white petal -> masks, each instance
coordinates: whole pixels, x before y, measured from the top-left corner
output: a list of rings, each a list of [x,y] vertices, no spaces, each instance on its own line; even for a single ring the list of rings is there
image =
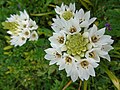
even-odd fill
[[[50,65],[52,65],[56,63],[58,61],[56,60],[51,60],[49,64]]]
[[[107,52],[108,52],[113,49],[115,49],[110,45],[103,45],[102,48],[102,50],[106,51]]]
[[[88,27],[88,21],[83,21],[80,25],[80,27]]]
[[[65,66],[65,71],[66,69],[67,74],[69,74],[72,68],[72,65],[70,64]]]
[[[111,61],[110,57],[107,53],[107,55],[101,55],[100,57],[107,59],[109,61]]]
[[[46,54],[44,58],[47,60],[54,60],[56,58],[54,56],[47,54]]]
[[[77,72],[73,67],[71,73],[71,78],[74,83],[78,78],[78,73]]]
[[[89,11],[85,13],[84,18],[84,19],[88,21],[90,18],[90,11]]]
[[[91,76],[95,76],[95,72],[94,69],[92,65],[89,65],[87,71]]]
[[[103,36],[103,35],[105,32],[105,28],[103,28],[99,30],[94,34],[99,37]]]
[[[90,64],[95,68],[99,65],[99,64],[94,61],[94,59],[89,59]]]
[[[90,25],[98,18],[93,17],[95,18],[91,18],[89,21],[89,25]]]
[[[59,70],[63,70],[65,68],[65,64],[63,64],[59,66]]]
[[[80,16],[79,14],[80,18],[78,19],[82,19],[84,15],[84,10],[81,8],[79,11]]]
[[[107,35],[103,35],[105,36],[102,36],[98,42],[97,41],[96,45],[105,45],[111,43],[113,43],[113,39],[112,41],[111,36]]]
[[[83,76],[82,77],[86,80],[90,79],[89,78],[89,75],[86,70],[87,69],[83,69]]]
[[[75,3],[72,4],[71,2],[69,6],[70,11],[75,12]]]
[[[97,30],[97,26],[94,24],[92,28],[90,28],[90,37],[92,37]]]
[[[53,48],[49,48],[45,50],[46,53],[51,54],[55,53],[55,49]]]

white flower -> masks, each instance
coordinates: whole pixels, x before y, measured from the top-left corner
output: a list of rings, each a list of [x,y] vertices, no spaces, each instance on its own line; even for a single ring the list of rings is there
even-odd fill
[[[80,26],[79,25],[79,20],[75,19],[72,19],[72,18],[68,21],[66,21],[64,30],[67,34],[71,34],[72,35],[80,32],[81,30]]]
[[[61,14],[65,11],[65,7],[66,7],[62,2],[61,7],[57,6],[56,6],[55,10],[57,14]]]
[[[8,29],[9,31],[6,32],[11,35],[11,39],[13,39],[9,42],[11,42],[11,45],[17,46],[21,46],[26,43],[26,40],[29,39],[31,41],[36,40],[38,39],[38,35],[36,31],[31,31],[34,30],[35,30],[39,27],[35,24],[37,23],[31,19],[30,18],[26,11],[25,9],[24,12],[21,12],[20,10],[20,15],[16,14],[17,15],[11,15],[9,19],[8,17],[7,20],[1,24],[4,26],[4,29]],[[26,39],[23,39],[24,38]]]
[[[57,6],[56,7],[55,9],[56,13],[60,15],[60,17],[66,19],[64,20],[68,20],[74,16],[75,8],[75,2],[74,4],[70,3],[69,6],[65,5],[62,3],[61,7]]]
[[[45,55],[45,59],[50,60],[50,65],[54,64],[58,62],[62,59],[62,54],[60,50],[52,48],[49,48],[44,51],[48,54]]]
[[[60,48],[65,45],[66,37],[65,33],[61,31],[62,32],[57,33],[53,33],[53,37],[52,35],[49,39],[50,43],[51,41],[51,46],[55,48]]]
[[[66,4],[65,6],[62,2],[61,7],[57,6],[56,7],[55,9],[56,13],[61,15],[62,14],[66,11],[76,12],[75,11],[75,2],[74,4],[70,3],[68,7]]]
[[[33,31],[30,36],[29,42],[30,41],[38,40],[38,35],[36,31]]]
[[[30,18],[28,26],[29,30],[35,30],[39,27],[35,24],[37,23],[31,19]]]
[[[26,38],[30,38],[30,30],[26,29],[23,29],[22,33],[24,37],[25,36]]]
[[[53,20],[54,22],[51,27],[54,31],[58,33],[59,32],[63,30],[64,30],[66,21],[65,20],[60,18],[57,16],[56,15],[56,20],[54,17]]]
[[[12,39],[10,41],[12,46],[13,44],[16,48],[16,46],[21,46],[26,43],[27,38],[22,35],[17,35],[19,36],[11,36]]]
[[[77,10],[74,17],[78,19],[80,23],[80,27],[87,27],[93,23],[96,19],[95,17],[90,19],[90,11],[89,11],[85,13],[84,14],[84,10],[81,8],[78,12]]]
[[[105,31],[105,28],[103,28],[99,30],[97,30],[97,26],[95,25],[93,25],[93,27],[89,29],[89,37],[91,44],[95,47],[108,44],[112,44],[113,42],[114,41],[110,38],[112,37],[108,35],[104,35]]]
[[[64,53],[63,58],[56,64],[59,65],[59,70],[61,70],[65,69],[66,73],[67,71],[67,76],[71,76],[71,78],[73,82],[77,80],[78,78],[77,68],[75,60],[76,59],[68,54]]]
[[[25,21],[29,20],[29,16],[26,11],[25,9],[24,12],[21,12],[20,10],[20,19]]]
[[[100,62],[100,56],[103,55],[107,55],[109,53],[100,49],[102,48],[94,48],[86,52],[85,58],[86,57],[87,58],[91,58],[95,60],[96,62]]]
[[[96,48],[90,49],[92,50],[87,51],[85,57],[87,58],[91,58],[95,60],[96,62],[100,62],[100,57],[107,59],[109,62],[110,60],[110,58],[108,52],[113,49],[113,47],[109,45],[103,45],[101,46]]]
[[[28,29],[29,21],[27,20],[25,21],[24,20],[16,22],[18,23],[18,26],[17,27],[22,31],[24,29]]]
[[[76,8],[75,5],[75,3],[72,4],[71,2],[68,7],[66,4],[66,10],[69,11],[73,12],[74,13]]]
[[[78,70],[78,74],[80,79],[82,80],[86,79],[84,80],[88,80],[89,76],[92,75],[90,76],[95,76],[95,74],[94,67],[95,69],[98,65],[94,60],[90,59],[82,59],[77,62]]]

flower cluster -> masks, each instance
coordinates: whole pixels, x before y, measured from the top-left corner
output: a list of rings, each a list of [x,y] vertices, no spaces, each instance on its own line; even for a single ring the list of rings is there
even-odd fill
[[[55,10],[57,14],[55,19],[54,17],[53,19],[54,23],[51,26],[54,31],[53,36],[52,35],[49,39],[51,46],[51,48],[46,49],[45,52],[46,52],[45,59],[50,60],[50,65],[55,64],[59,66],[59,70],[61,70],[65,69],[67,76],[70,76],[73,82],[77,80],[79,78],[82,80],[88,80],[90,76],[95,76],[95,73],[94,68],[95,68],[99,65],[100,59],[100,57],[108,60],[109,61],[110,61],[110,57],[108,53],[113,47],[110,45],[114,42],[113,41],[109,35],[104,35],[105,31],[105,28],[100,29],[98,30],[97,26],[94,24],[93,23],[96,19],[95,17],[91,18],[90,17],[90,11],[86,12],[85,13],[83,9],[77,10],[76,11],[75,4],[70,4],[69,6],[62,4],[61,7],[57,6],[56,6]]]
[[[9,31],[6,32],[12,36],[10,37],[11,39],[10,41],[11,45],[17,46],[21,46],[26,43],[27,39],[29,39],[31,41],[37,40],[38,39],[38,35],[36,31],[35,30],[39,27],[35,24],[37,23],[31,19],[30,18],[26,11],[24,9],[24,12],[21,12],[20,10],[20,15],[16,14],[17,15],[11,15],[11,16],[9,19],[8,17],[6,21],[2,23],[4,27],[4,29],[8,29]]]

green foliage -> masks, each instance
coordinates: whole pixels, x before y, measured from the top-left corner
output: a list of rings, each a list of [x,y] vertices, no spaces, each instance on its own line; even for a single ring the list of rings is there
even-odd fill
[[[96,77],[91,77],[88,81],[87,89],[90,90],[117,90],[116,85],[118,84],[113,84],[111,80],[114,79],[107,75],[105,69],[103,69],[102,64],[104,63],[108,69],[112,72],[113,76],[115,75],[117,76],[115,77],[120,79],[119,72],[120,74],[120,0],[0,0],[0,22],[4,22],[6,18],[10,16],[10,14],[14,14],[18,13],[19,15],[19,11],[23,11],[25,9],[29,14],[32,19],[36,21],[39,27],[37,31],[39,35],[39,37],[38,41],[33,42],[31,41],[27,41],[27,43],[20,47],[16,47],[10,46],[9,39],[10,41],[9,35],[5,32],[8,30],[3,29],[2,23],[0,25],[0,90],[62,90],[62,89],[70,80],[70,78],[66,76],[66,75],[65,71],[59,71],[57,66],[55,65],[49,66],[49,61],[45,60],[44,57],[45,53],[44,50],[51,46],[48,40],[48,38],[52,35],[52,31],[50,27],[52,22],[52,18],[55,17],[54,9],[55,5],[61,5],[62,2],[66,3],[64,4],[68,4],[71,2],[75,2],[78,9],[82,7],[83,8],[87,11],[87,10],[91,10],[91,12],[92,16],[97,17],[98,26],[100,27],[104,27],[105,23],[109,23],[111,26],[112,30],[106,30],[106,34],[113,36],[114,42],[114,48],[115,49],[110,52],[111,60],[113,61],[109,62],[104,60],[103,59],[101,65],[95,70],[96,72]],[[79,80],[77,80],[77,81],[71,84],[66,90],[76,90],[79,86]],[[84,85],[82,82],[81,88],[85,88],[82,86]],[[36,17],[35,14],[40,14]]]

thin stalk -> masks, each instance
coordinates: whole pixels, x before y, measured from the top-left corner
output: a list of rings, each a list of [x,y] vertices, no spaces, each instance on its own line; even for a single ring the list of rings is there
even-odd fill
[[[29,14],[32,16],[43,16],[51,14],[55,14],[55,12],[46,12],[48,13],[44,13],[36,14]]]
[[[55,9],[56,5],[50,4],[49,4],[50,7],[54,7]]]
[[[87,81],[85,79],[84,84],[84,89],[82,90],[87,90]]]
[[[72,80],[70,80],[64,87],[62,90],[65,90],[72,82]]]
[[[80,81],[78,90],[82,90],[80,89],[82,84],[82,83],[81,79]]]

